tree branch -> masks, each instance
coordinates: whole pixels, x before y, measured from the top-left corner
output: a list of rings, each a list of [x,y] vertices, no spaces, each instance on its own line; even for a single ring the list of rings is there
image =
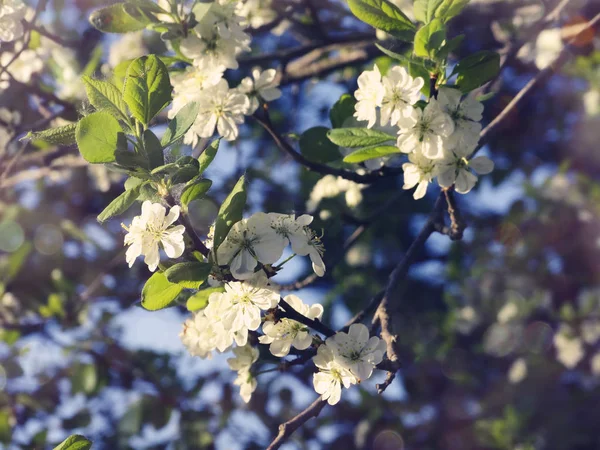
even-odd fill
[[[301,323],[323,334],[328,337],[335,335],[335,331],[325,325],[317,319],[310,319],[296,311],[293,307],[282,298],[280,298],[279,305],[284,311],[277,310],[276,315],[280,318],[287,318]]]
[[[288,440],[291,435],[299,428],[307,422],[310,418],[318,416],[326,404],[327,402],[323,400],[320,397],[316,400],[304,410],[296,416],[279,426],[279,432],[277,436],[267,448],[267,450],[278,450],[284,442]]]

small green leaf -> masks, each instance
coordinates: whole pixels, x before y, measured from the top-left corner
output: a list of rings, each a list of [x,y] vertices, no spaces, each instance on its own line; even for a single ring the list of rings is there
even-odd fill
[[[202,174],[208,167],[214,159],[217,153],[221,139],[217,139],[210,144],[203,152],[198,158],[199,164],[199,173]]]
[[[471,0],[444,0],[442,4],[439,6],[435,12],[435,17],[447,22],[451,19],[459,14],[470,1]]]
[[[141,185],[139,185],[127,190],[117,197],[98,215],[97,220],[102,223],[113,217],[120,215],[129,209],[138,198]]]
[[[40,140],[53,145],[69,145],[77,143],[76,142],[75,134],[77,125],[76,123],[37,132],[31,132],[21,139]]]
[[[464,93],[469,92],[483,85],[494,78],[499,73],[500,67],[500,57],[498,53],[490,51],[480,51],[465,58],[456,65],[453,73],[459,74],[455,83]]]
[[[60,444],[53,449],[56,450],[88,450],[92,447],[92,442],[87,439],[83,436],[79,435],[72,435]]]
[[[435,19],[430,22],[418,30],[415,36],[414,49],[415,56],[433,58],[439,50],[446,36],[446,31],[445,26],[440,19]]]
[[[414,5],[414,13],[416,20],[417,20],[426,24],[430,22],[434,17],[437,9],[444,0],[415,0]]]
[[[176,298],[184,288],[184,287],[178,284],[170,283],[167,279],[165,274],[160,272],[156,272],[148,279],[142,290],[142,307],[151,311],[160,310],[172,305]]]
[[[337,102],[332,106],[330,113],[330,118],[333,128],[342,128],[344,123],[348,118],[352,117],[355,111],[356,99],[351,95],[347,94],[343,94]]]
[[[118,88],[111,83],[106,81],[92,79],[88,76],[83,76],[82,79],[85,85],[87,96],[90,102],[97,110],[109,112],[115,116],[123,118],[126,122],[128,120],[127,113],[127,108],[122,95]]]
[[[457,36],[450,40],[445,41],[443,45],[437,54],[437,58],[441,60],[445,60],[450,54],[458,49],[465,38],[464,34]]]
[[[378,29],[385,31],[406,42],[411,42],[414,36],[415,25],[410,20],[399,8],[386,0],[348,0],[348,4],[353,14],[364,22]]]
[[[161,140],[161,144],[166,147],[176,142],[183,137],[193,124],[198,114],[198,104],[194,102],[189,103],[179,110],[175,117],[169,122],[168,127]]]
[[[164,157],[162,145],[156,136],[151,130],[148,129],[144,131],[142,138],[142,147],[146,157],[148,161],[148,166],[151,170],[157,167],[164,165]]]
[[[151,172],[152,175],[169,174],[175,173],[179,168],[179,166],[175,163],[168,163],[161,166],[154,168]]]
[[[196,289],[205,282],[211,271],[212,265],[208,263],[200,262],[185,262],[183,263],[179,263],[172,266],[164,272],[167,279],[170,283],[175,283],[185,287],[185,288]]]
[[[426,69],[425,63],[422,59],[418,58],[413,55],[403,55],[392,51],[388,49],[377,43],[375,43],[376,47],[389,57],[393,58],[402,62],[406,65],[410,64],[414,64],[419,65]]]
[[[226,237],[229,231],[234,224],[242,219],[243,210],[245,205],[247,196],[245,182],[245,177],[241,176],[237,183],[222,204],[215,222],[214,235],[213,252],[216,256],[216,251]]]
[[[187,184],[182,192],[180,200],[181,204],[185,208],[193,201],[198,199],[203,198],[206,193],[210,188],[212,184],[211,180],[198,177],[197,179],[191,181]]]
[[[135,118],[143,124],[146,125],[166,106],[170,103],[171,97],[172,87],[169,80],[168,70],[162,61],[155,55],[151,55],[138,58],[131,63],[127,70],[124,89],[124,99]]]
[[[81,119],[76,128],[76,139],[79,150],[86,161],[93,163],[107,163],[115,161],[115,152],[120,145],[124,137],[123,131],[118,121],[108,112],[95,112]]]
[[[137,20],[127,13],[124,7],[125,3],[118,3],[100,9],[93,12],[89,18],[91,25],[101,31],[109,33],[125,33],[144,29],[148,22],[149,21],[141,21]]]
[[[401,151],[398,147],[389,145],[382,146],[376,146],[359,149],[350,154],[345,157],[343,161],[349,163],[359,163],[364,161],[394,154],[401,153]]]
[[[301,153],[308,159],[312,161],[324,163],[339,160],[341,156],[338,147],[328,139],[327,134],[329,130],[328,128],[319,126],[308,129],[300,136],[299,143]]]
[[[342,147],[355,148],[382,144],[391,141],[396,140],[396,136],[377,130],[362,128],[342,128],[331,130],[327,133],[327,137],[334,143]]]
[[[208,304],[208,300],[211,294],[214,293],[224,292],[226,290],[221,285],[216,287],[212,287],[200,290],[189,298],[186,303],[186,307],[189,311],[193,312],[205,308]]]

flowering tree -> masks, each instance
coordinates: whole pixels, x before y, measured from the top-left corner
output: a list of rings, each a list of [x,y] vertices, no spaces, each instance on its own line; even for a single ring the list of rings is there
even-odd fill
[[[184,385],[172,361],[152,352],[144,357],[118,344],[111,331],[112,320],[140,297],[142,309],[162,320],[166,307],[185,314],[179,340],[193,358],[208,360],[225,354],[241,404],[226,389],[220,399],[221,417],[234,421],[233,405],[249,404],[269,431],[267,436],[238,442],[241,448],[277,449],[294,441],[324,443],[315,421],[328,404],[338,422],[366,423],[367,431],[353,434],[356,448],[403,448],[402,426],[389,404],[367,423],[360,420],[398,384],[404,385],[420,411],[416,427],[432,422],[423,409],[441,392],[445,401],[433,407],[443,439],[431,430],[404,438],[409,447],[435,443],[442,448],[551,448],[552,425],[539,426],[526,406],[490,399],[476,387],[494,385],[495,371],[469,374],[475,363],[507,365],[507,386],[522,382],[531,367],[547,382],[557,365],[539,371],[539,360],[519,353],[514,342],[526,340],[539,359],[550,336],[559,362],[573,370],[600,340],[593,272],[572,284],[569,301],[543,299],[560,291],[532,269],[544,252],[568,260],[558,248],[545,249],[536,233],[524,244],[518,225],[496,227],[503,219],[475,213],[483,195],[469,195],[482,175],[495,174],[492,154],[498,156],[497,184],[524,165],[511,138],[520,139],[515,113],[558,71],[597,84],[598,59],[593,52],[598,5],[569,1],[521,2],[496,17],[492,2],[460,0],[237,1],[130,0],[93,9],[83,41],[63,37],[64,25],[45,26],[46,0],[33,9],[20,0],[0,2],[0,88],[7,99],[0,112],[0,141],[4,147],[0,183],[5,192],[2,250],[6,252],[0,320],[7,361],[18,359],[24,340],[40,334],[68,350],[71,356],[47,383],[61,396],[61,378],[70,378],[70,394],[107,395],[110,387],[140,391],[127,413],[110,412],[112,433],[98,433],[105,448],[134,446],[143,422],[164,429],[178,410],[182,430],[178,448],[226,448],[208,407],[192,404],[210,377],[196,375]],[[543,224],[561,201],[595,219],[593,177],[570,182],[565,165],[542,187],[531,185],[509,223],[536,223],[550,234],[555,223]],[[9,445],[57,443],[49,425],[34,434],[21,429],[31,412],[52,407],[33,402],[10,374],[4,409],[0,411],[0,437]],[[309,79],[336,84],[336,98],[324,107],[328,115],[307,128],[291,120],[299,90],[311,87]],[[37,228],[29,244],[21,222],[33,228],[43,218],[27,202],[48,205],[61,191],[80,206],[94,197],[92,211],[103,228],[54,210],[59,223]],[[28,266],[39,266],[31,252],[51,256],[48,265],[62,253],[88,261],[83,269],[68,264],[49,270],[32,306],[21,303]],[[312,387],[312,402],[299,409],[289,399],[291,388],[279,389],[281,417],[268,411],[269,385],[286,376]],[[447,287],[415,281],[415,267],[434,258],[447,243],[444,256]],[[86,432],[68,437],[56,449],[90,448],[91,418],[62,428]],[[531,76],[511,98],[502,97],[506,80],[520,63]],[[463,388],[458,407],[470,426],[456,435],[447,404]],[[346,418],[339,404],[359,388],[363,405]],[[494,30],[494,43],[478,42],[477,13],[487,17],[483,30]],[[307,300],[307,286],[329,285],[331,294]],[[107,230],[120,242],[117,250],[92,238]],[[309,262],[312,270],[296,280],[285,274]],[[600,374],[600,352],[590,356],[591,374]],[[36,200],[27,200],[31,180],[40,180]],[[597,90],[586,93],[588,110],[598,103]],[[498,228],[501,251],[488,243]],[[131,375],[124,363],[140,357]],[[48,329],[50,322],[60,323],[63,334]],[[583,443],[598,441],[592,427]],[[332,296],[344,297],[341,314]],[[110,297],[119,298],[117,311],[110,308]],[[291,178],[300,178],[301,187],[290,188]],[[28,213],[8,203],[16,198]],[[24,106],[18,87],[31,99]],[[65,236],[82,245],[69,247]],[[302,94],[315,102],[319,93]],[[577,201],[565,198],[581,190]],[[157,341],[164,330],[155,324]],[[103,296],[108,302],[88,303]]]

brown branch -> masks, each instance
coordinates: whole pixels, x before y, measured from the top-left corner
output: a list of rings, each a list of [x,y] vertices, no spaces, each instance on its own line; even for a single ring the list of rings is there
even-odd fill
[[[318,416],[326,404],[327,402],[323,400],[320,397],[316,400],[304,410],[296,416],[279,426],[279,432],[277,436],[267,448],[267,450],[278,450],[282,444],[289,439],[290,436],[299,428],[307,422],[310,418]]]
[[[282,298],[280,298],[279,305],[284,311],[277,310],[276,315],[279,318],[287,318],[301,323],[323,334],[328,337],[335,335],[335,331],[330,328],[317,319],[310,319],[296,311],[293,307]]]
[[[454,189],[452,188],[442,189],[442,191],[446,200],[447,210],[450,220],[450,227],[443,227],[441,231],[438,227],[436,231],[440,232],[449,236],[451,240],[461,240],[464,232],[467,226],[465,222],[463,221],[454,196]]]

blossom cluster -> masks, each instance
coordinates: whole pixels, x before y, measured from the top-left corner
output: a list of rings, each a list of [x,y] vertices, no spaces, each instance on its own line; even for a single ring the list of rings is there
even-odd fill
[[[172,75],[174,90],[173,107],[169,114],[170,118],[174,117],[181,108],[191,102],[198,102],[199,112],[194,124],[185,136],[184,142],[195,146],[200,138],[212,137],[216,129],[225,140],[235,140],[238,136],[238,126],[244,122],[244,116],[251,115],[258,109],[260,102],[272,101],[280,97],[281,93],[277,86],[277,72],[273,69],[262,71],[254,69],[251,77],[244,78],[237,87],[231,89],[224,75],[225,70],[239,68],[236,57],[239,53],[249,50],[250,36],[243,30],[248,21],[237,12],[244,4],[227,0],[218,0],[212,4],[208,11],[181,44],[180,49],[183,55],[191,60],[192,64],[183,71]],[[206,5],[200,4],[195,8],[204,8]]]
[[[10,42],[20,38],[24,33],[24,29],[21,21],[26,16],[27,8],[23,0],[3,0],[0,4],[0,42]]]
[[[397,146],[403,153],[407,153],[409,162],[402,165],[404,173],[404,190],[418,186],[413,197],[418,200],[425,195],[428,185],[436,176],[439,185],[445,188],[455,185],[456,192],[467,193],[472,189],[477,180],[476,174],[487,174],[493,170],[493,162],[484,156],[468,159],[474,152],[479,141],[483,106],[480,102],[470,97],[462,99],[462,93],[457,89],[447,86],[440,88],[437,97],[430,98],[427,103],[420,101],[424,81],[421,77],[412,78],[404,67],[395,66],[383,77],[377,66],[364,72],[358,78],[358,89],[355,93],[356,103],[354,116],[360,121],[367,121],[366,128],[374,128],[378,122],[381,127],[392,126],[397,128]]]

